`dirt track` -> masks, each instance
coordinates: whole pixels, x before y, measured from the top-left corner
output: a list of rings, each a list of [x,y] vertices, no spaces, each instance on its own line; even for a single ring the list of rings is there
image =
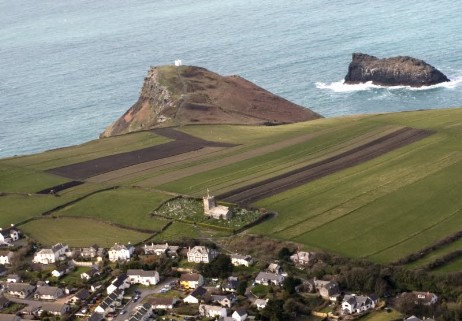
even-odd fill
[[[359,164],[424,138],[432,134],[432,131],[410,128],[404,128],[352,149],[329,158],[269,179],[233,190],[218,196],[219,199],[228,202],[242,204],[250,204],[257,201],[282,192],[336,172]]]
[[[177,155],[201,149],[207,146],[212,147],[231,147],[236,145],[230,144],[206,141],[175,130],[172,128],[153,129],[154,133],[170,138],[175,139],[175,141],[134,151],[107,156],[96,159],[55,168],[48,170],[48,172],[76,180],[80,180],[130,166]]]

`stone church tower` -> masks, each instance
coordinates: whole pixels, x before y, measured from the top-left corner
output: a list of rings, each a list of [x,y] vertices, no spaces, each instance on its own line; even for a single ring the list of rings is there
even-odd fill
[[[203,197],[204,211],[205,214],[210,214],[212,209],[216,207],[215,200],[214,196],[210,196],[209,194],[209,190],[207,188],[207,195],[206,195]]]

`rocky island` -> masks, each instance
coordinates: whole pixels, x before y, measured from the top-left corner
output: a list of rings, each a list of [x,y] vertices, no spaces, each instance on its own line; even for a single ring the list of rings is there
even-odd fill
[[[401,56],[381,59],[367,54],[359,53],[353,53],[351,62],[349,65],[348,72],[345,78],[344,84],[357,84],[372,81],[373,84],[385,86],[406,86],[417,87],[434,85],[440,83],[449,81],[449,79],[441,72],[432,66],[421,60],[406,56]]]
[[[203,68],[191,66],[180,66],[168,65],[159,67],[151,67],[145,79],[138,101],[121,117],[102,133],[100,137],[105,137],[160,127],[166,127],[193,124],[235,124],[258,125],[274,125],[298,122],[321,118],[322,116],[304,107],[297,105],[269,92],[239,76],[222,76]]]

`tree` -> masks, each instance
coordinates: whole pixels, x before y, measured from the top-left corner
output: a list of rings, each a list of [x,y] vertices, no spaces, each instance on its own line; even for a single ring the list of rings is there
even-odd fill
[[[234,266],[232,265],[230,257],[224,254],[219,254],[213,261],[207,264],[202,264],[198,266],[200,273],[207,277],[214,277],[223,279],[229,276],[232,272]]]
[[[284,312],[284,301],[282,300],[269,300],[265,308],[262,310],[261,315],[262,316],[261,320],[266,321],[280,321],[289,320],[289,319],[288,315]]]
[[[287,247],[283,247],[278,253],[278,257],[279,259],[284,261],[288,261],[292,253]]]
[[[295,291],[295,287],[300,284],[301,284],[301,280],[297,278],[291,277],[293,276],[289,276],[285,278],[282,284],[284,290],[289,294],[293,294],[297,291]]]

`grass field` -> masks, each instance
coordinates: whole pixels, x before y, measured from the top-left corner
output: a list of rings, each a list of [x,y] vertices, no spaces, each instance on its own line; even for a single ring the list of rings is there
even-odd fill
[[[164,219],[150,217],[150,213],[164,201],[172,197],[166,194],[137,188],[119,188],[111,190],[99,192],[66,207],[59,211],[52,213],[56,216],[69,216],[90,217],[105,221],[136,228],[158,231],[162,229],[168,221]]]
[[[138,228],[160,230],[168,221],[151,219],[148,214],[161,203],[177,194],[202,196],[208,188],[215,195],[278,175],[339,154],[366,143],[404,126],[434,130],[434,135],[356,166],[348,168],[298,187],[290,189],[251,205],[278,212],[275,218],[253,228],[251,232],[298,243],[306,249],[320,249],[351,257],[365,257],[377,262],[388,263],[415,252],[462,229],[462,204],[460,184],[462,180],[462,109],[447,109],[327,119],[281,126],[251,126],[211,125],[186,126],[176,129],[207,140],[240,144],[234,147],[205,149],[125,168],[90,179],[83,185],[62,191],[60,198],[19,195],[0,196],[0,205],[6,214],[0,219],[5,225],[38,215],[45,210],[115,184],[126,187],[91,195],[53,214],[62,217],[71,216],[96,218],[100,220]],[[0,190],[30,192],[52,183],[60,182],[61,178],[44,174],[41,170],[89,159],[162,143],[168,140],[147,132],[91,142],[80,146],[30,156],[0,160]],[[186,237],[213,237],[206,228],[175,222],[163,232],[155,236],[154,240],[176,240]],[[431,254],[409,267],[418,267],[458,246],[459,242]],[[455,261],[436,271],[459,270],[461,263]]]
[[[95,243],[102,247],[110,247],[116,242],[125,244],[129,242],[133,244],[137,243],[149,238],[150,234],[137,232],[136,231],[120,228],[106,223],[91,219],[79,218],[64,218],[50,218],[34,220],[25,224],[20,227],[23,232],[40,243],[44,246],[50,246],[60,242],[65,242],[71,247],[80,247],[89,246]]]
[[[394,310],[389,311],[391,312],[383,311],[374,311],[356,320],[361,321],[392,321],[399,320],[403,317],[402,314]]]

